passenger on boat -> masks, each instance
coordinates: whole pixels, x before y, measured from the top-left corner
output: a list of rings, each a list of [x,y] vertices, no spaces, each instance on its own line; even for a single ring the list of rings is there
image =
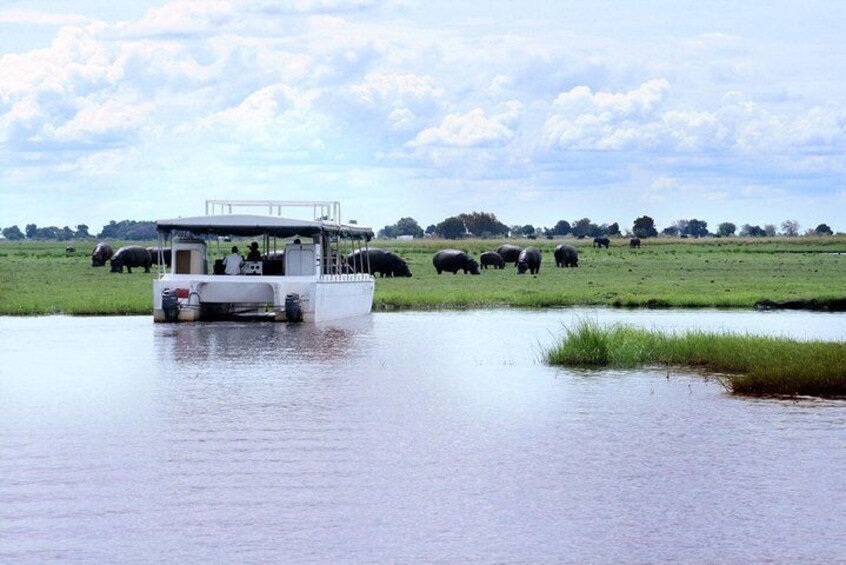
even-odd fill
[[[249,247],[250,251],[248,253],[246,260],[249,261],[261,261],[262,257],[257,241],[253,241]]]
[[[226,275],[239,275],[241,272],[241,266],[243,265],[244,261],[243,257],[238,253],[238,247],[233,245],[231,254],[226,256],[223,261]]]

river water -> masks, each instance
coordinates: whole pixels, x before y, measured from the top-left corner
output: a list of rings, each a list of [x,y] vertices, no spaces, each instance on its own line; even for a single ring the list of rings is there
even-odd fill
[[[377,314],[337,325],[214,324],[155,325],[147,318],[0,318],[0,562],[195,563],[224,562],[513,562],[598,563],[621,562],[829,563],[846,561],[846,402],[805,399],[793,401],[731,397],[714,379],[667,370],[577,371],[544,366],[540,351],[560,334],[561,324],[582,317],[662,328],[698,328],[785,334],[805,339],[846,340],[846,316],[797,312],[639,311],[565,309]]]

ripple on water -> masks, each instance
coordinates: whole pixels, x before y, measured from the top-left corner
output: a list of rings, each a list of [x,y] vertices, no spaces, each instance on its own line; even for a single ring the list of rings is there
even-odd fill
[[[846,554],[846,544],[836,533],[844,529],[846,480],[846,402],[733,398],[714,379],[666,370],[577,371],[546,367],[539,354],[559,333],[561,324],[585,316],[665,328],[700,328],[794,334],[801,338],[844,339],[846,319],[842,314],[587,310],[384,313],[333,326],[254,324],[152,325],[147,318],[0,318],[0,357],[7,359],[0,380],[0,557],[5,563],[56,560],[112,561],[372,561],[741,562],[834,562]]]

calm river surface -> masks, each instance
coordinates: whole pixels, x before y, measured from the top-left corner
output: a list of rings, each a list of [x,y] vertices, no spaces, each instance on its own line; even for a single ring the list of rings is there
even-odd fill
[[[252,324],[154,325],[149,318],[0,318],[0,562],[201,562],[566,562],[834,563],[846,561],[846,402],[757,400],[729,396],[715,380],[666,370],[585,372],[546,367],[540,360],[541,347],[551,344],[563,322],[584,316],[661,328],[718,328],[793,335],[805,339],[846,340],[846,316],[833,314],[565,309],[378,314],[335,326]]]

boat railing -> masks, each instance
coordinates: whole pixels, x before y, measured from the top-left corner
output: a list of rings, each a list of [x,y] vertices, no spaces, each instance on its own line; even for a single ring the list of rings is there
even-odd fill
[[[312,219],[337,223],[341,224],[341,206],[339,201],[294,201],[272,200],[205,200],[205,215],[224,214],[231,214],[243,208],[260,209],[272,216],[282,216],[287,209],[311,209]]]
[[[372,280],[372,276],[365,273],[358,273],[354,274],[322,274],[319,278],[319,282],[326,283],[335,283],[358,282]]]

